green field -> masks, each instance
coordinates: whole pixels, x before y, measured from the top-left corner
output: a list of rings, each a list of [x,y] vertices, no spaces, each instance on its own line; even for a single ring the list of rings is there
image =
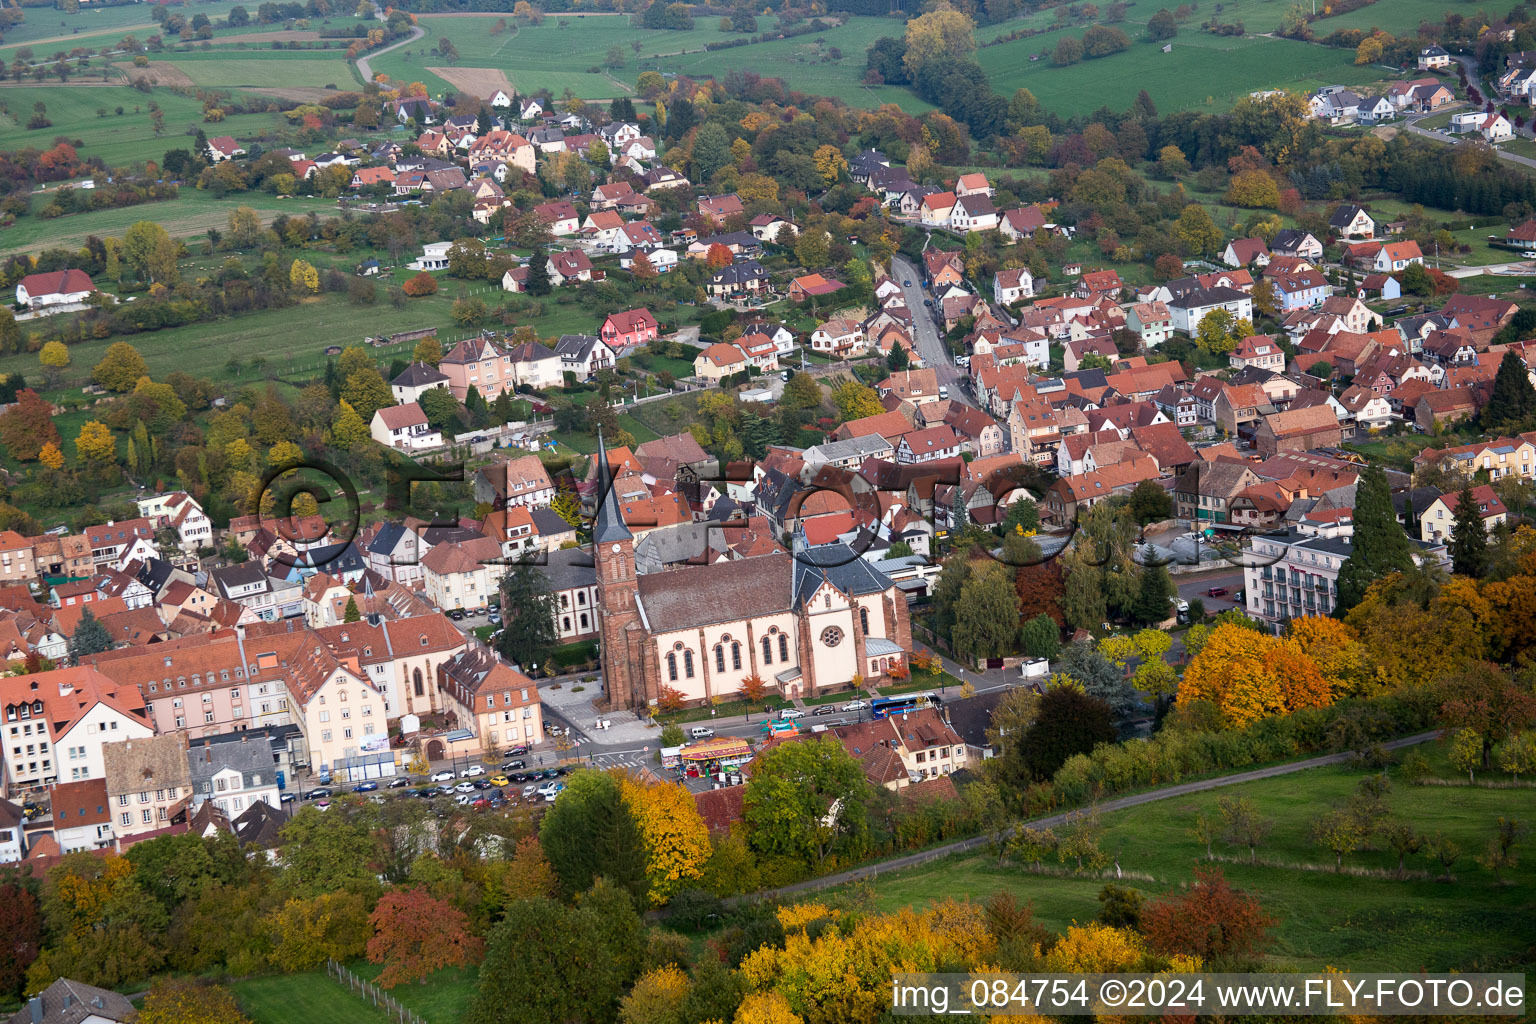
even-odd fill
[[[176,199],[120,208],[109,208],[48,220],[34,215],[47,204],[44,196],[33,196],[33,215],[21,219],[5,233],[6,251],[32,251],[58,246],[75,246],[91,235],[120,238],[128,226],[140,220],[154,220],[162,224],[173,237],[189,242],[203,237],[209,227],[225,229],[230,212],[241,206],[250,206],[258,212],[265,224],[278,214],[301,215],[313,211],[323,215],[335,215],[335,201],[308,197],[278,198],[263,192],[233,194],[221,199],[187,184],[182,187]],[[351,259],[354,266],[361,259]]]
[[[1323,864],[1325,871],[1232,862],[1220,865],[1233,885],[1254,893],[1268,912],[1279,919],[1271,957],[1281,968],[1318,969],[1327,966],[1354,971],[1529,970],[1533,961],[1528,921],[1536,904],[1536,867],[1528,857],[1499,884],[1476,862],[1501,814],[1529,822],[1536,814],[1536,790],[1413,787],[1395,771],[1385,805],[1392,818],[1413,824],[1420,832],[1442,832],[1458,841],[1464,854],[1454,866],[1455,883],[1332,873],[1332,855],[1313,846],[1306,836],[1310,822],[1331,805],[1347,800],[1366,773],[1340,766],[1172,799],[1106,815],[1102,848],[1131,876],[1121,883],[1153,896],[1187,883],[1204,849],[1187,832],[1199,811],[1214,812],[1219,796],[1249,797],[1276,825],[1258,855],[1273,865]],[[1101,880],[1032,874],[1000,863],[990,853],[953,857],[867,883],[881,909],[925,905],[947,897],[983,899],[1004,889],[1033,904],[1036,920],[1055,931],[1094,917]],[[1345,866],[1392,870],[1397,857],[1383,848],[1346,855]],[[1246,859],[1247,852],[1217,844],[1216,854]],[[1423,854],[1408,858],[1411,871],[1430,867]],[[1438,766],[1446,777],[1453,774],[1442,758]]]
[[[1059,30],[978,50],[978,58],[996,91],[1007,97],[1020,87],[1028,88],[1046,108],[1063,116],[1089,113],[1104,105],[1116,110],[1128,109],[1140,89],[1146,89],[1162,113],[1185,109],[1217,112],[1226,109],[1239,98],[1259,89],[1284,88],[1306,92],[1331,83],[1357,85],[1381,80],[1382,68],[1353,66],[1351,52],[1279,38],[1220,37],[1186,26],[1173,41],[1170,54],[1141,37],[1136,26],[1123,26],[1134,41],[1126,52],[1065,67],[1052,67],[1049,57],[1061,35],[1081,36],[1083,28]],[[1032,63],[1031,54],[1048,55]]]
[[[141,40],[159,28],[150,16],[151,6],[131,3],[111,6],[83,5],[78,15],[66,16],[51,8],[26,7],[24,22],[5,31],[4,40],[7,48],[27,44],[41,55],[82,45],[97,48],[126,34],[136,34]],[[241,0],[208,0],[188,9],[186,14],[204,13],[211,19],[223,18]],[[254,12],[254,6],[247,3],[248,9]]]
[[[391,990],[389,994],[408,1009],[418,1014],[429,1024],[456,1024],[464,1018],[478,986],[478,968],[465,969],[449,968],[437,972],[420,984],[402,984]],[[362,960],[347,965],[359,977],[372,982],[384,968]]]
[[[249,57],[231,58],[228,53],[219,51],[164,55],[155,58],[171,63],[200,86],[224,88],[271,87],[319,87],[334,86],[340,89],[352,89],[362,85],[352,67],[338,50],[329,58],[310,51],[252,51]]]
[[[54,85],[7,87],[2,98],[9,114],[0,114],[0,149],[48,148],[59,135],[82,144],[76,147],[82,157],[98,156],[111,167],[159,159],[167,149],[189,146],[191,134],[201,127],[210,134],[230,134],[247,138],[278,124],[270,114],[244,114],[230,117],[217,126],[204,124],[201,102],[160,87],[147,94],[126,86]],[[44,103],[51,126],[31,131],[25,127],[37,102]],[[149,102],[159,103],[165,116],[163,133],[156,138],[150,118]],[[117,106],[125,108],[122,116],[114,113]]]
[[[1413,35],[1422,20],[1437,25],[1442,24],[1446,14],[1456,9],[1471,17],[1479,10],[1478,5],[1450,0],[1378,0],[1378,2],[1344,13],[1319,19],[1311,23],[1314,36],[1321,38],[1339,30],[1353,28],[1365,30],[1377,28],[1395,35]]]
[[[388,1017],[321,971],[304,974],[265,976],[236,981],[230,985],[243,1011],[257,1024],[288,1024],[295,1021],[323,1021],[327,1024],[386,1024]]]

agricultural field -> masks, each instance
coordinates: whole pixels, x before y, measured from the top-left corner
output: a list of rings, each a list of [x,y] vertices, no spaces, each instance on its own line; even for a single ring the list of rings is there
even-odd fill
[[[48,148],[59,135],[74,141],[81,156],[98,156],[111,167],[160,159],[166,150],[191,144],[187,137],[201,127],[211,134],[232,134],[248,137],[278,124],[271,114],[233,115],[217,126],[204,124],[200,102],[164,88],[147,93],[125,86],[48,85],[6,88],[0,109],[0,149]],[[38,102],[44,103],[51,126],[31,131],[25,126]],[[157,137],[152,126],[149,104],[158,103],[165,114],[164,131]]]
[[[331,52],[257,50],[248,56],[232,57],[226,52],[213,51],[169,54],[156,58],[184,73],[192,84],[201,87],[235,89],[250,87],[334,87],[345,90],[358,88],[362,84],[341,51]]]
[[[1446,14],[1458,10],[1471,18],[1481,8],[1476,4],[1448,2],[1444,0],[1378,0],[1378,2],[1347,12],[1323,18],[1311,23],[1314,34],[1320,38],[1342,29],[1358,29],[1367,30],[1378,28],[1394,35],[1413,35],[1421,22],[1428,21],[1437,25],[1443,22]]]
[[[1367,773],[1352,768],[1332,767],[1149,804],[1105,815],[1101,847],[1127,874],[1121,882],[1150,896],[1171,891],[1192,879],[1192,870],[1206,850],[1188,832],[1199,812],[1215,813],[1219,797],[1249,798],[1275,827],[1258,852],[1261,864],[1247,865],[1247,852],[1216,843],[1215,853],[1228,861],[1220,865],[1233,885],[1253,893],[1278,921],[1271,958],[1282,969],[1320,969],[1326,966],[1355,971],[1526,970],[1531,960],[1528,925],[1536,889],[1536,868],[1528,859],[1501,882],[1476,862],[1501,814],[1528,821],[1536,811],[1536,789],[1493,789],[1412,785],[1395,771],[1383,806],[1390,818],[1411,824],[1422,833],[1444,832],[1462,847],[1452,883],[1431,880],[1424,855],[1409,857],[1410,879],[1391,878],[1398,858],[1387,849],[1373,849],[1346,855],[1344,875],[1333,872],[1333,856],[1308,840],[1309,823],[1326,807],[1347,801]],[[926,905],[949,897],[982,899],[1002,889],[1032,903],[1037,921],[1054,931],[1094,917],[1103,880],[1028,873],[982,853],[951,858],[866,883],[879,910]],[[1428,751],[1442,777],[1455,775],[1438,751]]]
[[[4,40],[6,49],[26,44],[41,53],[80,45],[98,47],[126,34],[135,34],[142,38],[159,27],[150,16],[152,7],[140,4],[123,4],[111,6],[83,6],[77,15],[67,16],[52,8],[25,8],[25,21],[5,31]],[[211,0],[198,3],[188,14],[202,13],[215,20],[226,17],[230,8],[241,4],[241,0]],[[246,3],[248,10],[254,10],[254,6]]]
[[[1142,36],[1140,26],[1123,26],[1134,42],[1126,52],[1065,67],[1052,66],[1048,57],[1062,36],[1081,37],[1084,28],[1063,29],[978,50],[978,60],[987,72],[995,90],[1007,97],[1020,87],[1028,88],[1046,108],[1063,115],[1085,114],[1104,106],[1120,111],[1130,106],[1141,88],[1148,91],[1160,111],[1187,110],[1215,112],[1227,109],[1239,98],[1259,89],[1284,88],[1306,92],[1331,83],[1355,85],[1381,80],[1382,68],[1352,66],[1350,52],[1285,39],[1251,36],[1221,37],[1184,25],[1168,53]],[[1030,61],[1032,54],[1046,54],[1039,61]]]

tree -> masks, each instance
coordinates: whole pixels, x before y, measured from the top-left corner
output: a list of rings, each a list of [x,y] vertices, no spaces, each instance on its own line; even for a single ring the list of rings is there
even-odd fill
[[[392,391],[377,369],[369,368],[352,374],[346,378],[341,390],[341,400],[349,404],[365,421],[370,420],[376,410],[395,404]]]
[[[153,983],[136,1018],[138,1024],[248,1024],[249,1020],[241,1011],[232,992],[223,986],[192,978],[158,978]]]
[[[716,122],[710,121],[698,130],[693,143],[692,154],[693,179],[704,183],[712,180],[717,172],[732,162],[731,141],[724,129]]]
[[[1506,352],[1500,362],[1489,401],[1479,414],[1482,425],[1490,432],[1526,430],[1536,419],[1536,390],[1530,382],[1526,367],[1518,355],[1512,350]]]
[[[1204,700],[1214,705],[1229,726],[1239,727],[1262,718],[1312,707],[1325,707],[1333,702],[1332,687],[1294,639],[1274,637],[1233,623],[1222,623],[1212,630],[1186,670],[1177,692],[1181,706]]]
[[[45,367],[55,370],[60,370],[70,365],[71,358],[67,348],[63,343],[55,340],[45,343],[39,353],[40,363]]]
[[[530,296],[539,297],[547,295],[552,291],[552,285],[548,271],[547,260],[540,258],[537,253],[529,259],[527,279],[525,283],[525,290]]]
[[[79,664],[83,658],[113,649],[115,645],[110,633],[107,629],[95,616],[89,607],[85,607],[69,643],[69,651],[71,659],[75,664]]]
[[[1237,320],[1231,312],[1224,308],[1217,307],[1205,314],[1197,324],[1196,333],[1196,341],[1200,348],[1214,355],[1223,355],[1232,351],[1240,339],[1235,336]]]
[[[1488,662],[1474,662],[1461,671],[1445,678],[1440,687],[1442,698],[1440,721],[1445,728],[1473,731],[1480,739],[1480,765],[1485,771],[1491,768],[1491,752],[1494,745],[1536,724],[1536,696],[1528,686],[1510,678],[1509,674],[1499,666]]]
[[[36,893],[14,878],[0,882],[0,934],[6,937],[0,943],[0,995],[9,1000],[21,994],[27,970],[39,954],[43,938],[43,918]]]
[[[325,892],[311,897],[292,897],[267,916],[267,928],[273,938],[272,963],[282,970],[292,973],[315,969],[330,959],[342,961],[353,959],[364,953],[372,930],[364,899],[358,892]],[[319,812],[306,808],[305,812],[319,816]]]
[[[977,659],[999,657],[1012,650],[1018,632],[1019,616],[1019,599],[1011,573],[1000,563],[991,560],[976,565],[961,590],[952,637],[956,650]]]
[[[395,888],[385,892],[368,919],[375,933],[367,942],[366,951],[369,962],[386,965],[377,980],[382,988],[389,989],[403,982],[424,980],[427,975],[449,966],[464,967],[479,960],[481,940],[470,933],[468,917],[462,910],[445,900],[435,898],[422,888]]]
[[[1514,780],[1518,780],[1520,776],[1536,773],[1536,733],[1523,732],[1509,738],[1500,749],[1498,762],[1500,769],[1509,772]]]
[[[1170,599],[1177,591],[1166,567],[1161,564],[1150,564],[1143,567],[1140,574],[1140,584],[1132,614],[1137,621],[1150,625],[1162,622],[1170,617]]]
[[[1458,496],[1452,524],[1450,549],[1455,573],[1475,579],[1482,578],[1489,559],[1488,539],[1479,505],[1472,492],[1471,482],[1465,482]]]
[[[690,793],[680,785],[664,782],[643,785],[635,782],[626,782],[623,788],[625,800],[638,827],[644,847],[649,900],[652,906],[664,906],[679,890],[696,884],[711,853],[708,830]]]
[[[340,399],[331,421],[331,440],[343,450],[359,451],[370,442],[371,436],[368,424],[354,408],[344,399]]]
[[[907,22],[905,36],[905,51],[902,59],[909,78],[916,80],[926,68],[947,66],[971,58],[976,49],[973,20],[966,14],[945,5]]]
[[[96,468],[112,464],[116,460],[117,454],[115,441],[107,427],[98,421],[92,420],[82,425],[75,442],[77,460],[85,467]]]
[[[619,782],[611,775],[593,770],[579,770],[570,777],[566,789],[545,814],[540,824],[539,837],[546,857],[557,878],[561,895],[568,899],[589,888],[598,877],[604,877],[641,899],[649,888],[646,876],[645,851],[637,823],[622,794]]]
[[[511,661],[531,671],[541,656],[554,645],[557,639],[554,622],[555,600],[547,578],[531,560],[519,560],[508,568],[499,585],[502,604],[502,631],[496,639],[497,650]]]
[[[1036,716],[1024,738],[1024,756],[1035,780],[1049,780],[1071,756],[1090,752],[1098,743],[1109,743],[1118,738],[1110,705],[1071,686],[1050,687],[1040,699]]]
[[[0,415],[0,439],[12,457],[19,461],[32,461],[38,459],[44,447],[49,444],[58,445],[60,438],[52,419],[53,411],[51,404],[29,389],[23,389],[16,394],[15,404]]]
[[[519,840],[501,880],[501,896],[506,905],[521,900],[544,898],[551,899],[557,895],[558,885],[556,877],[545,856],[537,836],[530,834]]]
[[[1025,655],[1035,658],[1050,658],[1055,656],[1060,646],[1060,625],[1047,614],[1043,612],[1024,623],[1020,630],[1020,646]]]
[[[64,458],[58,444],[51,441],[42,446],[38,454],[38,461],[45,467],[51,470],[60,470],[64,464]]]
[[[1250,854],[1250,863],[1256,863],[1256,851],[1273,828],[1273,820],[1262,816],[1252,801],[1247,798],[1222,797],[1218,801],[1218,809],[1222,820],[1224,840],[1233,845],[1246,846]]]
[[[1199,204],[1190,204],[1183,209],[1175,226],[1175,234],[1191,254],[1203,256],[1215,254],[1221,248],[1223,236],[1212,220],[1208,212]]]
[[[1347,808],[1334,808],[1314,820],[1310,831],[1312,839],[1317,845],[1334,853],[1336,858],[1336,871],[1342,871],[1342,857],[1359,848],[1367,839],[1366,829],[1359,816]]]
[[[840,150],[836,147],[829,144],[817,148],[813,156],[816,168],[826,186],[830,187],[836,184],[848,170],[848,165]]]
[[[823,863],[840,841],[862,830],[861,802],[868,785],[861,767],[836,739],[827,737],[780,745],[759,756],[742,800],[749,845],[761,855],[791,858],[813,865]]]
[[[1358,486],[1354,514],[1354,532],[1350,556],[1341,568],[1338,580],[1338,597],[1335,614],[1341,615],[1358,605],[1372,583],[1395,572],[1406,572],[1414,566],[1412,550],[1405,532],[1398,522],[1391,502],[1390,489],[1384,470],[1378,465],[1368,465],[1361,475]]]
[[[830,258],[830,242],[823,230],[808,229],[799,233],[794,244],[795,257],[805,269],[810,270],[826,266]]]
[[[1492,872],[1497,883],[1503,884],[1501,872],[1518,867],[1518,859],[1514,848],[1527,832],[1525,825],[1516,819],[1500,816],[1496,824],[1495,833],[1490,839],[1485,849],[1484,855],[1478,858],[1480,864]]]
[[[910,367],[910,358],[905,347],[899,343],[893,342],[886,360],[887,369],[894,373],[906,370]]]
[[[116,342],[108,348],[103,358],[93,369],[92,374],[95,382],[111,391],[122,393],[132,391],[140,377],[148,376],[148,367],[135,347],[125,342]]]
[[[280,830],[284,843],[282,883],[285,892],[298,899],[341,892],[374,893],[378,887],[378,876],[373,866],[379,852],[377,838],[371,830],[366,814],[325,813],[306,807],[287,821]]]
[[[411,297],[422,297],[435,294],[438,289],[438,281],[430,274],[423,270],[407,280],[402,287],[404,294]]]
[[[631,266],[631,273],[635,281],[642,283],[653,280],[659,275],[647,253],[642,250],[635,250]]]
[[[1144,480],[1137,484],[1130,496],[1130,511],[1138,524],[1153,524],[1171,518],[1173,513],[1172,499],[1168,491],[1152,480]]]
[[[1149,21],[1147,28],[1149,37],[1153,40],[1160,42],[1174,37],[1178,31],[1177,23],[1172,13],[1165,8],[1155,13]]]
[[[1274,179],[1262,170],[1250,169],[1234,175],[1230,181],[1226,196],[1228,202],[1239,207],[1252,208],[1275,209],[1280,206],[1281,200],[1279,188]]]
[[[1262,956],[1269,943],[1269,931],[1277,923],[1250,894],[1232,888],[1218,867],[1196,867],[1194,884],[1179,892],[1149,902],[1142,907],[1140,928],[1155,951],[1168,955],[1198,956],[1203,960],[1207,969],[1237,960],[1246,960]]]
[[[834,387],[832,396],[841,420],[845,422],[870,416],[878,415],[884,411],[877,394],[873,388],[850,379]]]
[[[1082,60],[1084,53],[1084,47],[1081,41],[1071,36],[1062,36],[1052,53],[1052,63],[1057,66],[1069,66]]]
[[[313,265],[303,260],[295,259],[290,266],[289,275],[289,283],[295,290],[312,294],[319,291],[319,273]]]

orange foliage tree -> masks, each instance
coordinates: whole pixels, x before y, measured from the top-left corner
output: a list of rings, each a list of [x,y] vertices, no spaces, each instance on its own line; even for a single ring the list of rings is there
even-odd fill
[[[421,297],[434,294],[438,289],[438,283],[436,279],[426,272],[421,272],[405,282],[402,288],[405,294],[412,297]]]
[[[674,687],[662,685],[658,693],[657,708],[664,713],[674,713],[682,710],[685,705],[686,698],[683,692]]]
[[[1232,888],[1218,867],[1197,868],[1195,884],[1187,889],[1145,905],[1141,913],[1140,926],[1151,947],[1161,953],[1197,956],[1206,961],[1253,957],[1263,953],[1269,942],[1268,930],[1277,923],[1252,896]]]
[[[470,934],[467,916],[451,903],[433,897],[420,887],[390,889],[384,894],[369,919],[376,933],[366,944],[369,962],[386,964],[377,981],[381,987],[390,988],[405,981],[420,981],[432,972],[448,966],[467,966],[479,958],[482,951],[481,939]]]
[[[712,244],[706,252],[706,265],[712,270],[718,270],[733,263],[733,254],[727,246],[717,242]]]
[[[1327,706],[1333,702],[1332,688],[1317,666],[1294,639],[1276,637],[1227,622],[1213,630],[1199,654],[1189,666],[1179,687],[1178,699],[1181,704],[1204,700],[1216,706],[1230,726],[1241,726],[1264,717],[1291,712],[1302,708]]]
[[[742,695],[751,705],[755,706],[761,703],[767,695],[768,685],[761,675],[755,672],[742,680],[741,689]]]

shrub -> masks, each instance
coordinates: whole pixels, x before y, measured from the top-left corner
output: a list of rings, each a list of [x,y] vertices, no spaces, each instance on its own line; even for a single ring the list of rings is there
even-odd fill
[[[438,290],[438,283],[436,279],[426,272],[420,272],[405,283],[402,289],[406,295],[412,297],[420,297],[432,295]]]

